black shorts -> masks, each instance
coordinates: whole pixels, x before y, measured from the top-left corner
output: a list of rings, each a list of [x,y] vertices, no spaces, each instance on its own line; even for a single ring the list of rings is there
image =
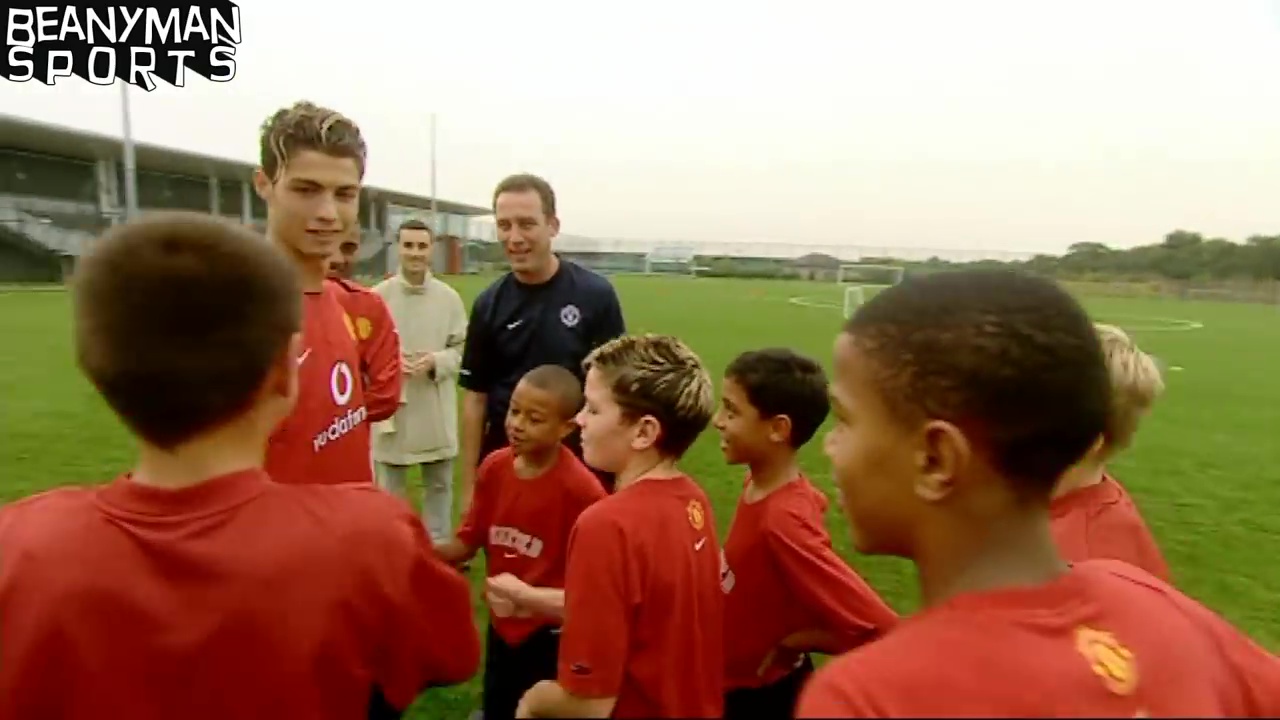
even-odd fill
[[[490,624],[487,631],[486,654],[482,694],[482,708],[485,720],[512,720],[520,699],[537,682],[556,679],[560,635],[558,626],[545,626],[537,630],[517,646],[508,645]]]
[[[481,446],[478,463],[482,462],[491,453],[507,446],[507,440],[504,432],[494,432],[492,425],[486,427]],[[579,459],[583,458],[580,435],[580,431],[575,431],[565,440],[565,444]],[[614,488],[614,474],[600,471],[591,468],[593,473],[597,476],[608,493],[612,493]]]
[[[770,684],[754,688],[742,688],[729,691],[725,694],[724,715],[725,720],[744,720],[774,718],[792,718],[801,691],[805,683],[815,670],[812,659],[806,655],[802,663],[787,675]]]

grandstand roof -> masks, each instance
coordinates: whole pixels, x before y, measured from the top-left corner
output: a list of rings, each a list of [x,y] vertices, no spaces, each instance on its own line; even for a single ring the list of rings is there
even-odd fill
[[[0,147],[22,151],[88,161],[120,158],[123,152],[123,138],[0,113]],[[221,179],[250,179],[256,166],[250,163],[152,144],[134,141],[135,157],[138,169],[198,178],[212,175]],[[365,185],[365,190],[373,196],[397,205],[424,209],[430,207],[431,198]],[[491,215],[493,210],[484,207],[437,199],[437,207],[440,212],[466,216]]]

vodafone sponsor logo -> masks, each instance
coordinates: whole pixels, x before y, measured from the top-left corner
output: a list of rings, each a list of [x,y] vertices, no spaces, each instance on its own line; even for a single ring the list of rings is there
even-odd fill
[[[339,439],[367,421],[367,409],[361,405],[354,408],[350,408],[335,416],[329,426],[313,438],[313,452],[319,452],[329,443]],[[345,408],[350,402],[355,389],[356,378],[350,366],[345,361],[337,361],[331,370],[329,383],[331,395],[336,407]]]

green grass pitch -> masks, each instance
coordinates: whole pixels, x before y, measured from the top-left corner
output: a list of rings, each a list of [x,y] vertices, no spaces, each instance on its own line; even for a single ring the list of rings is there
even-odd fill
[[[1136,445],[1112,468],[1135,496],[1171,564],[1177,584],[1274,650],[1280,646],[1280,469],[1280,311],[1276,307],[1153,300],[1085,299],[1094,318],[1127,327],[1167,368],[1168,393],[1142,428]],[[0,466],[0,501],[7,501],[60,484],[102,482],[128,468],[133,450],[125,433],[73,366],[69,327],[69,304],[66,292],[0,292]],[[830,363],[831,342],[840,324],[841,291],[835,284],[624,276],[615,278],[630,329],[676,334],[692,344],[716,376],[738,351],[772,345],[790,346]],[[836,546],[900,612],[910,612],[918,605],[913,576],[906,562],[857,556],[850,550],[846,525],[833,506],[829,520]],[[710,492],[721,532],[727,527],[743,472],[723,465],[714,433],[709,431],[688,454],[683,466]],[[479,678],[461,687],[432,691],[422,698],[410,717],[463,718],[478,704]],[[817,439],[803,453],[803,462],[815,481],[832,493],[827,469]],[[449,278],[469,303],[488,278]],[[471,572],[477,587],[484,569],[479,563]],[[476,601],[477,622],[484,623],[484,606]]]

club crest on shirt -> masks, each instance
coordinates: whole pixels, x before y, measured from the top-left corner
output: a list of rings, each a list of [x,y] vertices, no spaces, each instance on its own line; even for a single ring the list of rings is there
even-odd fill
[[[560,317],[561,321],[566,327],[571,328],[576,327],[579,323],[581,319],[581,313],[577,306],[573,304],[567,304],[560,309]]]
[[[1098,630],[1081,625],[1075,632],[1076,648],[1090,665],[1090,669],[1100,678],[1107,689],[1116,695],[1131,695],[1136,688],[1138,681],[1138,671],[1133,653],[1115,638],[1112,633]]]
[[[372,323],[368,318],[361,316],[355,319],[355,326],[356,334],[359,340],[366,340],[370,338],[372,334]]]
[[[687,510],[688,521],[695,531],[702,531],[705,521],[705,513],[701,503],[697,500],[692,500],[688,503]]]

